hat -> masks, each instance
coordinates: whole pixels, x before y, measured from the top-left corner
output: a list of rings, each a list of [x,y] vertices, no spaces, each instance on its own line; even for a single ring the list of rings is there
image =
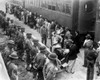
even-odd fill
[[[45,51],[46,49],[46,47],[45,46],[41,46],[40,49],[40,51]]]
[[[10,40],[6,43],[10,44],[14,44],[14,41],[12,40]]]
[[[21,28],[21,31],[25,31],[25,28]]]
[[[13,53],[8,56],[12,58],[14,59],[18,59],[18,56],[16,51],[13,52]]]
[[[27,37],[29,35],[33,35],[31,33],[27,33]]]
[[[33,42],[37,43],[39,40],[38,39],[34,39]]]
[[[57,59],[57,55],[54,53],[50,54],[49,53],[48,58],[51,60],[56,60]]]
[[[86,37],[87,38],[89,39],[92,38],[90,34],[87,34]]]

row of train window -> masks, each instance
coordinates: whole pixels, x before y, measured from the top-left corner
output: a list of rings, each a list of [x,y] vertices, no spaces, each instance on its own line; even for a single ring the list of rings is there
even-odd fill
[[[48,9],[61,12],[68,14],[71,14],[71,8],[72,0],[24,0],[28,2],[27,3],[37,7],[47,8]]]
[[[73,0],[12,0],[18,2],[18,4],[21,3],[23,4],[23,1],[26,1],[24,2],[32,5],[38,7],[46,8],[51,10],[56,11],[62,12],[67,14],[71,14],[72,4],[73,4]],[[93,9],[93,3],[90,1],[88,2],[84,5],[84,11],[87,12],[91,12]],[[98,9],[97,13],[98,11],[97,15],[99,20],[100,18],[100,5],[99,5]],[[100,3],[100,0],[98,0],[98,3]]]

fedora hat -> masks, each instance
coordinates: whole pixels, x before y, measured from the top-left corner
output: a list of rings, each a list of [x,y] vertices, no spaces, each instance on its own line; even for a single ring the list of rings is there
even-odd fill
[[[46,47],[45,46],[41,46],[40,49],[40,51],[45,51],[46,49]]]
[[[14,59],[18,59],[18,56],[16,51],[12,52],[9,56],[9,57]]]
[[[40,41],[37,39],[33,39],[33,43],[34,42],[36,43]]]
[[[50,54],[48,56],[49,59],[54,61],[55,60],[58,58],[56,54],[54,53]]]
[[[88,34],[87,33],[86,38],[91,39],[92,38],[90,34]]]

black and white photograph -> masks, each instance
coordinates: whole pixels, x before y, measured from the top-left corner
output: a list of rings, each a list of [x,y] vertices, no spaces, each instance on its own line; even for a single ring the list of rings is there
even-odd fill
[[[0,0],[0,80],[100,80],[100,27],[100,0]]]

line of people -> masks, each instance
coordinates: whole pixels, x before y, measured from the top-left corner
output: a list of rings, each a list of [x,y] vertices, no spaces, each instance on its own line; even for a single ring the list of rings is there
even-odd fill
[[[81,37],[78,31],[74,31],[74,32],[67,28],[63,27],[54,21],[51,21],[51,22],[46,19],[43,18],[42,15],[38,16],[37,14],[30,12],[29,11],[22,8],[18,6],[14,6],[14,4],[11,9],[12,13],[18,18],[20,19],[18,20],[22,20],[25,24],[27,24],[32,28],[37,29],[38,32],[40,32],[42,38],[42,42],[46,45],[47,45],[47,38],[50,38],[51,42],[51,51],[56,54],[49,55],[50,58],[50,55],[53,59],[57,59],[57,55],[58,57],[58,58],[63,65],[61,65],[61,63],[59,68],[63,68],[64,70],[64,67],[66,71],[70,73],[74,73],[73,70],[73,68],[75,64],[77,57],[77,56],[79,53],[79,51],[82,46],[82,44],[84,48],[85,46],[84,52],[85,56],[84,57],[84,64],[83,66],[88,68],[87,73],[87,80],[93,80],[93,77],[94,65],[96,62],[97,59],[98,69],[98,75],[100,74],[99,63],[99,48],[96,43],[96,42],[93,41],[90,34],[87,34],[86,38],[83,44],[81,42]],[[47,76],[47,72],[45,75],[44,73],[44,77],[46,74],[46,78],[50,73],[51,76],[50,72]],[[40,67],[41,74],[43,67],[42,66],[42,70]],[[46,67],[49,64],[45,64]],[[30,60],[28,63],[28,66],[29,64]],[[59,64],[55,65],[55,66],[59,66],[57,65]],[[28,52],[31,50],[27,51]],[[27,59],[29,60],[31,59]],[[42,61],[41,63],[43,63]],[[34,64],[33,62],[32,64]],[[50,71],[52,71],[51,69]],[[50,80],[52,80],[51,78]],[[29,13],[26,13],[27,12]],[[55,60],[54,61],[55,63]],[[44,70],[45,72],[45,69]],[[47,71],[48,73],[48,70]]]

